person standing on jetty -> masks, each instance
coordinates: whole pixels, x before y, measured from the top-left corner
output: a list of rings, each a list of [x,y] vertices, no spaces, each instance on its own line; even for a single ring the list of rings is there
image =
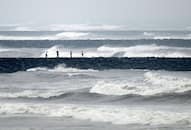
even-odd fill
[[[70,58],[72,58],[72,51],[70,51]]]
[[[81,54],[82,58],[84,56],[84,52],[82,50]]]
[[[48,58],[48,52],[46,50],[45,57],[46,58]]]
[[[56,51],[57,57],[58,59],[59,57],[59,51],[58,50]]]

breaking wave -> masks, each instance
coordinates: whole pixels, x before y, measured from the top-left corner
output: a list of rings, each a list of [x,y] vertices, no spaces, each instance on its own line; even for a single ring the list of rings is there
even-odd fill
[[[119,57],[191,57],[191,48],[179,47],[162,46],[154,44],[150,44],[152,45],[138,45],[126,47],[118,47],[106,46],[102,46],[97,49],[99,53],[100,52],[102,51],[105,52],[110,52],[112,55],[113,56],[117,55]]]
[[[99,122],[110,122],[114,124],[134,124],[155,125],[167,125],[171,124],[188,125],[191,123],[191,117],[190,113],[186,112],[158,111],[154,110],[134,108],[133,109],[124,107],[107,106],[79,105],[57,104],[44,104],[20,103],[11,103],[13,104],[5,103],[1,103],[0,106],[0,114],[7,115],[14,115],[31,114],[39,116],[39,115],[51,117],[71,117],[77,119],[83,120],[87,120]]]
[[[45,71],[52,72],[59,72],[74,73],[78,73],[93,72],[97,72],[97,70],[89,69],[83,69],[71,68],[67,67],[63,64],[61,64],[57,66],[51,69],[52,68],[40,67],[39,67],[27,69],[28,72]]]
[[[191,79],[182,77],[171,76],[163,75],[159,73],[150,72],[146,72],[144,75],[144,81],[140,82],[132,81],[134,82],[128,81],[103,81],[105,80],[99,81],[97,82],[94,87],[93,86],[90,90],[91,93],[95,93],[107,95],[126,95],[130,94],[137,95],[148,96],[157,95],[175,93],[182,93],[191,91]]]

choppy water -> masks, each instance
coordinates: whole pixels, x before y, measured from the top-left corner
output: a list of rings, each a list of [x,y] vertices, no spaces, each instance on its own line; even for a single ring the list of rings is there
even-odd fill
[[[118,69],[101,70],[69,68],[64,66],[60,66],[52,69],[39,67],[35,68],[31,68],[26,71],[22,71],[13,73],[6,73],[0,74],[0,114],[1,120],[11,118],[38,117],[56,119],[69,118],[96,123],[110,123],[116,126],[123,126],[129,128],[135,124],[140,127],[133,129],[139,129],[143,128],[152,129],[190,129],[191,123],[191,71],[168,71],[160,70],[156,71],[146,70],[134,70],[126,69],[122,70]],[[133,32],[139,36],[135,37],[129,31],[124,34],[113,32],[104,34],[106,39],[110,39],[106,35],[112,36],[116,36],[118,40],[51,40],[41,40],[19,41],[21,40],[11,36],[17,32],[6,33],[8,40],[4,41],[6,39],[0,41],[0,53],[1,57],[44,57],[46,51],[49,57],[56,57],[55,51],[59,49],[61,57],[68,57],[71,49],[75,57],[80,57],[82,49],[87,57],[110,57],[114,56],[121,57],[191,57],[191,40],[187,37],[191,32]],[[160,40],[155,38],[159,33],[164,35],[166,39]],[[91,32],[92,35],[104,35],[100,32]],[[126,40],[119,40],[124,36]],[[40,35],[45,34],[42,31]],[[36,35],[37,32],[32,32]]]

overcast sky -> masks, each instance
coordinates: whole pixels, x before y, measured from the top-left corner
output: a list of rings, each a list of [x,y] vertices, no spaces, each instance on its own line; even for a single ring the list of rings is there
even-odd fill
[[[130,29],[185,29],[191,27],[191,0],[0,0],[0,24],[35,24],[39,25],[58,24],[93,24],[126,25]]]

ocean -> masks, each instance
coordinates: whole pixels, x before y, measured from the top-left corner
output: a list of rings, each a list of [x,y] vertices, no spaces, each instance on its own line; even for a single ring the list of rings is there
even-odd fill
[[[78,130],[141,130],[191,130],[191,71],[189,71],[187,61],[187,67],[177,62],[174,65],[171,61],[167,69],[160,67],[156,70],[151,68],[143,69],[127,68],[125,64],[116,65],[116,62],[103,62],[106,68],[102,68],[98,61],[95,68],[91,68],[80,66],[69,66],[63,63],[51,67],[45,66],[37,66],[21,70],[0,73],[0,130]],[[50,31],[0,31],[0,61],[5,58],[22,58],[26,59],[45,58],[46,52],[48,58],[53,59],[57,56],[56,52],[58,49],[60,58],[70,58],[70,53],[72,50],[72,57],[77,59],[82,58],[91,59],[96,58],[104,60],[104,57],[108,59],[116,58],[120,61],[124,58],[155,58],[178,59],[191,58],[191,31],[82,31],[72,32]],[[181,69],[174,69],[174,67],[181,67]],[[6,63],[14,66],[12,62]],[[146,62],[142,62],[143,67]],[[82,50],[84,54],[82,57]],[[0,69],[2,70],[2,63]]]

